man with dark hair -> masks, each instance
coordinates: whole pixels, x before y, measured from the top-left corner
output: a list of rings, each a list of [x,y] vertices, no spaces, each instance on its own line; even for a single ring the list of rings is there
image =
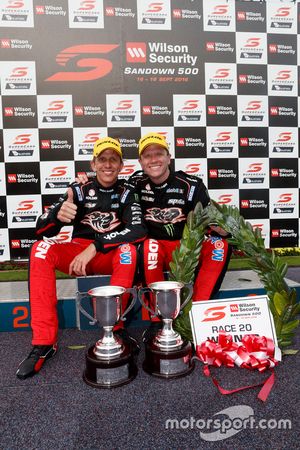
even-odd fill
[[[136,268],[136,248],[134,244],[143,241],[146,236],[146,229],[144,225],[140,206],[132,189],[125,191],[123,181],[119,180],[118,176],[123,166],[122,152],[119,141],[108,137],[98,140],[94,147],[91,166],[96,175],[85,184],[74,183],[68,188],[67,193],[44,214],[37,220],[36,233],[39,239],[32,247],[30,257],[29,286],[31,315],[32,339],[33,348],[27,358],[22,361],[16,373],[18,378],[23,379],[32,376],[40,370],[44,362],[56,353],[58,327],[55,269],[76,276],[82,276],[96,274],[111,274],[110,284],[127,288],[132,287]],[[73,225],[72,241],[67,243],[58,243],[50,237],[56,236],[64,225]],[[134,340],[124,333],[131,342],[132,346],[136,345]],[[129,296],[123,296],[124,304]],[[121,322],[117,327],[122,328]]]
[[[188,213],[194,209],[197,203],[201,202],[204,208],[210,203],[209,194],[202,180],[194,176],[187,175],[184,171],[171,171],[170,166],[171,157],[165,137],[157,133],[148,133],[139,140],[139,161],[143,170],[132,175],[128,182],[130,187],[136,189],[139,195],[141,207],[148,230],[148,238],[143,243],[143,265],[145,281],[147,285],[153,282],[164,280],[164,270],[169,270],[169,264],[172,259],[172,252],[179,246]],[[228,264],[231,252],[227,242],[223,237],[227,234],[224,230],[213,226],[208,230],[207,238],[203,243],[193,290],[193,300],[208,300],[217,292],[224,277]]]

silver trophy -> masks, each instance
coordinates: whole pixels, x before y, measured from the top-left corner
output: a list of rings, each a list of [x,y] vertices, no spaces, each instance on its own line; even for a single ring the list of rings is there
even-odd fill
[[[125,320],[125,316],[133,307],[137,298],[137,293],[135,288],[128,289],[118,286],[112,286],[108,285],[91,289],[88,292],[92,299],[94,318],[79,304],[80,311],[94,323],[98,323],[103,329],[103,336],[94,345],[90,347],[86,355],[86,368],[83,377],[85,382],[95,387],[113,387],[122,385],[130,381],[136,376],[137,370],[135,362],[133,358],[133,350],[132,345],[122,341],[122,339],[114,334],[113,329],[114,325],[120,320]],[[129,293],[132,294],[132,299],[125,311],[122,311],[122,296]]]
[[[186,305],[192,297],[192,285],[174,281],[163,281],[151,283],[148,287],[140,289],[138,294],[141,304],[154,316],[158,316],[162,319],[163,327],[152,339],[145,343],[145,360],[143,366],[144,370],[152,375],[165,378],[172,378],[186,375],[192,371],[194,367],[194,363],[191,359],[192,355],[192,350],[191,343],[183,340],[179,333],[174,330],[172,325],[179,313]],[[154,302],[154,310],[143,299],[145,293],[150,293]],[[181,304],[182,291],[184,288],[188,289],[187,299]]]
[[[180,282],[172,281],[151,282],[147,288],[141,288],[138,293],[139,299],[144,307],[150,312],[152,316],[161,316],[163,323],[163,327],[154,338],[154,343],[163,350],[168,350],[180,348],[183,343],[183,341],[179,333],[175,332],[172,325],[174,319],[176,319],[180,311],[188,302],[191,298],[192,294],[192,286]],[[150,291],[153,296],[155,305],[155,309],[153,310],[143,301],[143,294]],[[184,287],[188,288],[189,290],[186,300],[181,305],[181,292]]]

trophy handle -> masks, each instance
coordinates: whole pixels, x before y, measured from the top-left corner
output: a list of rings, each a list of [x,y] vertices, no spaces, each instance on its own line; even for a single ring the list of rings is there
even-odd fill
[[[189,289],[189,291],[188,295],[186,299],[181,305],[180,309],[182,310],[187,304],[191,298],[193,293],[193,286],[190,282],[188,285],[187,283],[184,287]]]
[[[125,317],[128,312],[132,309],[136,301],[137,297],[137,292],[135,287],[131,288],[127,288],[123,295],[126,293],[131,293],[133,298],[131,302],[124,312],[123,311],[121,318],[120,316],[120,320],[125,321],[126,319]]]
[[[82,298],[86,297],[88,293],[83,293],[77,292],[76,299],[77,306],[80,312],[91,321],[90,324],[91,325],[95,325],[97,322],[97,320],[92,316],[82,307],[81,302]]]
[[[143,299],[143,295],[147,292],[152,292],[152,289],[151,289],[147,287],[143,287],[145,288],[140,288],[138,292],[138,297],[142,305],[143,306],[150,312],[153,317],[155,317],[157,316],[157,312],[153,311],[144,301]]]

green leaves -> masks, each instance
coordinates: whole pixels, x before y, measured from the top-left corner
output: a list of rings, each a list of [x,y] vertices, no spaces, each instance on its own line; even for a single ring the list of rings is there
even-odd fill
[[[231,244],[244,253],[250,260],[250,266],[258,275],[264,286],[270,300],[269,304],[274,320],[278,343],[281,348],[291,345],[295,331],[300,322],[295,318],[300,312],[300,303],[297,303],[297,297],[295,289],[290,289],[284,279],[288,267],[273,251],[269,251],[265,248],[259,227],[253,230],[251,224],[245,221],[236,207],[220,205],[212,200],[210,205],[203,209],[201,203],[197,204],[194,211],[189,214],[184,230],[180,247],[173,252],[173,260],[170,264],[171,271],[170,275],[171,279],[188,283],[194,281],[194,273],[198,263],[203,240],[205,236],[205,231],[209,223],[215,223],[232,235],[227,240]],[[191,307],[191,300],[182,313],[177,317],[174,326],[184,338],[192,340],[191,326],[187,312]],[[293,354],[294,350],[288,353]]]

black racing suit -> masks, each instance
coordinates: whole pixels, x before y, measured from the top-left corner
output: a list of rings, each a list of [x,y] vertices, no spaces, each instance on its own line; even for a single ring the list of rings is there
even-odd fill
[[[63,223],[57,219],[57,214],[63,203],[67,198],[67,194],[60,198],[58,202],[51,206],[46,213],[38,218],[36,230],[37,237],[45,239],[36,242],[32,247],[30,259],[30,289],[31,323],[33,334],[32,345],[49,345],[55,343],[57,339],[58,322],[56,306],[57,302],[56,289],[55,269],[68,273],[71,261],[92,243],[96,246],[97,255],[86,265],[86,274],[112,274],[110,284],[127,288],[132,286],[135,273],[137,257],[136,248],[133,244],[144,240],[146,236],[146,228],[143,221],[140,205],[136,200],[136,194],[131,190],[124,190],[123,182],[119,179],[111,188],[105,188],[94,178],[84,185],[74,182],[71,186],[77,210],[75,220],[70,224]],[[71,243],[58,243],[50,237],[57,235],[64,225],[74,225]],[[126,303],[128,297],[123,296]]]
[[[164,183],[156,185],[142,171],[138,171],[129,178],[128,183],[129,188],[135,187],[139,195],[141,207],[148,230],[148,239],[143,242],[143,262],[145,281],[148,286],[152,282],[164,280],[163,270],[169,270],[169,264],[172,259],[172,252],[179,246],[188,213],[195,208],[197,203],[201,202],[204,208],[211,202],[207,190],[201,179],[188,175],[184,171],[171,172],[168,178]],[[230,253],[227,241],[219,236],[210,235],[203,243],[199,263],[199,269],[194,283],[193,300],[205,300],[211,298],[221,284],[228,264]]]

